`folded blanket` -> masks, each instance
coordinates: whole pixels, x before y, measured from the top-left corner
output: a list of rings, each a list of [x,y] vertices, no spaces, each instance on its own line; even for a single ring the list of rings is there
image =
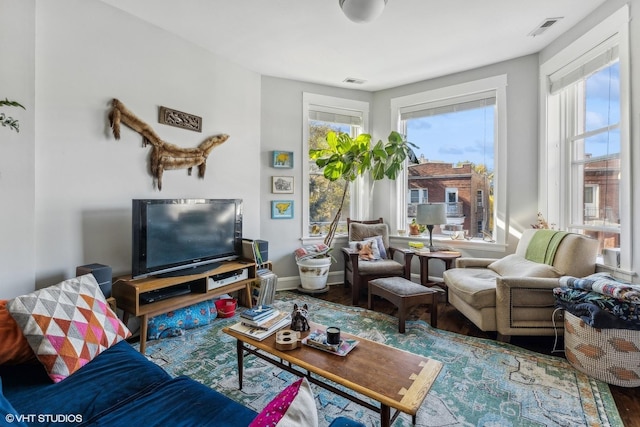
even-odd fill
[[[588,303],[596,306],[622,321],[631,323],[637,326],[622,328],[625,329],[640,329],[640,305],[619,300],[615,298],[603,295],[595,292],[565,287],[558,287],[553,289],[553,293],[556,300],[556,305],[559,306],[565,303],[576,304]]]
[[[570,288],[591,291],[623,301],[635,304],[640,304],[640,286],[620,281],[616,279],[607,272],[593,274],[584,278],[578,278],[570,276],[564,276],[559,279],[559,284]]]
[[[330,247],[323,243],[322,243],[301,247],[295,250],[294,253],[297,262],[298,261],[303,260],[320,256],[324,255],[328,253],[330,249]]]
[[[568,233],[563,231],[547,230],[537,230],[533,236],[527,247],[525,258],[531,261],[552,265],[558,248],[563,239]]]
[[[595,304],[591,303],[575,303],[564,301],[560,299],[556,301],[556,306],[565,310],[578,317],[587,324],[595,328],[602,329],[621,329],[640,330],[640,322],[626,321],[619,318]]]

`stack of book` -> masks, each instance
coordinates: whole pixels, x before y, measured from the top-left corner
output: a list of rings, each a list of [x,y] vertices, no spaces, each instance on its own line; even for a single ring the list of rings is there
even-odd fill
[[[258,306],[244,311],[240,315],[241,321],[230,327],[234,330],[257,340],[262,340],[281,328],[290,324],[291,320],[290,312],[282,312],[270,306]]]

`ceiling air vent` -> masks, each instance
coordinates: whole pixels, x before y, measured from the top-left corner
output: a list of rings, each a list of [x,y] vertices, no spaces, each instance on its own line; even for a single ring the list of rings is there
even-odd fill
[[[355,84],[361,84],[365,83],[365,80],[349,77],[348,77],[343,80],[344,83]]]
[[[562,19],[564,19],[562,17],[559,17],[555,18],[547,18],[533,30],[528,34],[529,36],[534,37],[540,35],[557,22]]]

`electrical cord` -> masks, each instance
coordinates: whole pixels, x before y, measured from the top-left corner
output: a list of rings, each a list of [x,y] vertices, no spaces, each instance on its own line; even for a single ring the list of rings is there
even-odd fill
[[[552,354],[555,353],[564,353],[564,349],[557,349],[558,336],[558,332],[555,320],[556,314],[559,310],[564,310],[561,308],[557,308],[553,311],[552,316],[552,321],[555,335],[553,348],[551,352]]]

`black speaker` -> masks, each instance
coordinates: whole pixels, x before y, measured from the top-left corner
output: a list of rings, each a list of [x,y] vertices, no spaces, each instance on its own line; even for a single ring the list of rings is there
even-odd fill
[[[257,243],[257,248],[260,254],[263,263],[265,263],[269,260],[268,251],[268,241],[262,240],[257,240],[243,239],[243,256],[244,258],[253,260],[259,263],[260,261],[255,259],[255,258],[252,246]]]
[[[105,298],[109,298],[111,296],[112,280],[112,268],[106,265],[95,263],[76,267],[76,276],[79,276],[91,273],[95,278],[98,283],[100,288],[104,294]]]

